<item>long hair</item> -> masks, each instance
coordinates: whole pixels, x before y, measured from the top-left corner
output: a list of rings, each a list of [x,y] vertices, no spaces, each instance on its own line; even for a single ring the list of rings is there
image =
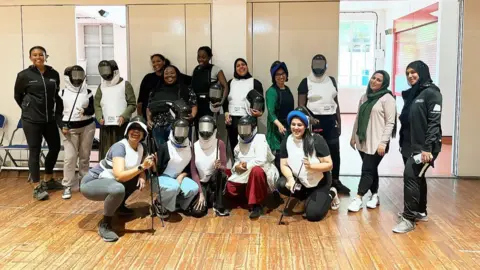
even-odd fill
[[[304,155],[308,157],[313,155],[315,148],[314,137],[315,135],[311,133],[311,131],[306,126],[305,132],[302,139],[303,141],[303,145]]]

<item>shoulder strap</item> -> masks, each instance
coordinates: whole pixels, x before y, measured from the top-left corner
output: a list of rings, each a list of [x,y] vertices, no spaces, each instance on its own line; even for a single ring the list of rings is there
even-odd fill
[[[333,84],[337,91],[338,93],[338,89],[336,81],[334,77],[333,76],[329,76],[329,77],[331,80]]]

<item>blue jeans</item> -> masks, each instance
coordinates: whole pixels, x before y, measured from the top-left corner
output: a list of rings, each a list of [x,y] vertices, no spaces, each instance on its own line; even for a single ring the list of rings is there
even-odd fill
[[[199,189],[198,185],[195,181],[190,178],[185,177],[180,185],[176,179],[175,179],[166,175],[162,175],[157,179],[159,180],[161,203],[168,211],[173,212],[177,209],[177,206],[183,210],[186,210],[190,205],[192,201],[198,193]]]

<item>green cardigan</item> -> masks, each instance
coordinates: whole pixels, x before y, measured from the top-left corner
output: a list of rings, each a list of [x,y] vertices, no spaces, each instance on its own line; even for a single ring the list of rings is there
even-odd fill
[[[125,96],[127,103],[127,107],[121,115],[124,119],[126,124],[130,119],[132,114],[136,109],[136,99],[134,91],[132,86],[130,82],[126,81],[125,82]],[[103,113],[102,108],[100,104],[102,97],[101,85],[99,85],[95,95],[94,100],[95,116],[98,122],[100,122],[103,118]]]
[[[280,146],[284,136],[279,132],[278,127],[273,123],[277,118],[276,114],[277,108],[281,105],[277,103],[278,97],[277,91],[275,87],[271,86],[266,93],[266,105],[268,113],[267,120],[267,131],[266,138],[270,148],[272,151],[276,151],[280,150]]]

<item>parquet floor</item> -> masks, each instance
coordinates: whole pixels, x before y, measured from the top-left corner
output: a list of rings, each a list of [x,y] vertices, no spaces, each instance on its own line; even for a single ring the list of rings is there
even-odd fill
[[[249,221],[247,210],[235,209],[230,217],[213,217],[211,213],[206,217],[199,219],[177,216],[162,229],[159,219],[155,219],[155,234],[150,232],[150,218],[145,216],[150,192],[135,193],[129,201],[130,207],[136,210],[136,217],[129,220],[115,219],[115,227],[122,237],[117,243],[105,243],[97,235],[96,226],[102,215],[102,203],[88,201],[76,191],[71,200],[61,200],[61,191],[52,193],[49,201],[35,202],[31,196],[31,187],[26,181],[26,175],[9,172],[0,179],[0,268],[5,269],[266,269],[480,269],[480,181],[441,179],[429,179],[429,222],[419,224],[414,232],[404,235],[395,235],[390,231],[396,220],[396,213],[402,209],[403,191],[402,180],[397,178],[382,178],[380,191],[381,205],[377,210],[365,210],[349,215],[347,208],[350,199],[342,196],[342,203],[338,212],[331,212],[322,222],[310,223],[297,216],[285,217],[286,225],[276,225],[280,214],[275,210],[256,221]],[[341,179],[355,191],[359,179],[354,177]]]

